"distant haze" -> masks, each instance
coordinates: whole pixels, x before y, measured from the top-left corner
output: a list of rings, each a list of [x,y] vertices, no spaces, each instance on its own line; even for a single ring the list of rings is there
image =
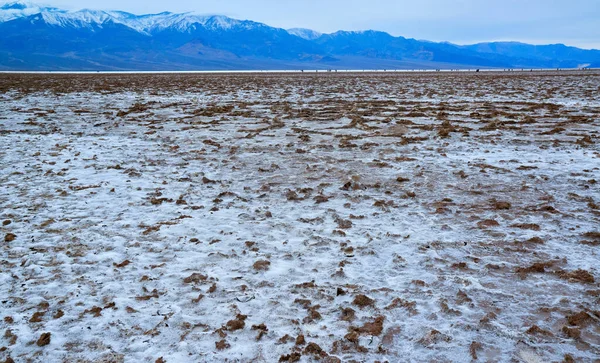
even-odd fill
[[[375,29],[411,38],[467,44],[486,41],[509,40],[540,44],[562,43],[589,49],[600,49],[600,0],[410,0],[225,0],[177,0],[171,1],[143,0],[124,1],[116,0],[57,0],[45,2],[51,5],[74,10],[85,8],[104,10],[121,10],[140,14],[166,11],[177,12],[192,12],[204,14],[220,14],[240,19],[249,19],[282,28],[308,28],[321,32],[329,33],[339,30],[354,30]]]

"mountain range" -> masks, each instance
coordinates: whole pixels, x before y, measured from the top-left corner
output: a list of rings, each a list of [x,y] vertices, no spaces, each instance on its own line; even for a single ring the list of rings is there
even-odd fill
[[[324,34],[308,29],[283,29],[248,20],[238,20],[220,15],[205,16],[188,13],[179,14],[167,12],[145,15],[135,15],[127,12],[90,10],[69,11],[16,0],[0,6],[0,70],[148,70],[226,70],[331,69],[423,69],[446,68],[565,68],[600,67],[600,51],[579,49],[561,44],[545,45],[532,45],[515,42],[495,42],[470,45],[458,45],[445,42],[440,43],[397,37],[378,31],[340,31],[330,34]]]

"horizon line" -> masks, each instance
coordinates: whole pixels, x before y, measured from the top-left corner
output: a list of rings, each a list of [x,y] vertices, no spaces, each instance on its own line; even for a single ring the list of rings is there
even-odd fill
[[[362,70],[358,69],[315,69],[273,70],[203,70],[181,71],[170,71],[166,70],[154,71],[130,71],[126,70],[120,71],[116,70],[104,71],[89,70],[79,71],[56,70],[24,71],[6,71],[0,70],[0,74],[238,74],[267,73],[271,74],[282,73],[313,74],[320,73],[325,74],[348,73],[452,73],[509,73],[554,72],[599,71],[600,68],[499,68],[468,68],[463,69],[441,68],[439,69],[366,69]]]

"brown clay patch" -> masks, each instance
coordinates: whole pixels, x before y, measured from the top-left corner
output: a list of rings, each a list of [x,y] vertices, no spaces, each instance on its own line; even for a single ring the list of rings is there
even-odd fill
[[[491,219],[487,219],[477,223],[477,226],[482,229],[497,227],[501,225],[495,220]]]
[[[226,323],[227,330],[232,331],[240,330],[244,328],[245,326],[245,320],[247,319],[247,315],[237,314],[235,319],[231,320]]]
[[[513,228],[514,228],[530,230],[536,231],[540,231],[541,229],[541,228],[538,224],[528,223],[522,223],[518,224],[513,224],[509,226]]]
[[[560,278],[568,280],[582,283],[593,284],[595,280],[594,276],[585,270],[579,269],[579,270],[567,272],[568,271],[559,271],[557,274]]]
[[[358,328],[358,333],[376,336],[382,335],[381,334],[383,330],[383,323],[385,319],[382,315],[374,319],[374,321],[365,323],[362,327]]]
[[[550,336],[550,337],[554,335],[549,331],[543,329],[536,325],[534,325],[530,327],[525,333],[529,335],[533,335]]]
[[[594,320],[590,314],[584,311],[581,311],[581,312],[570,315],[566,317],[568,324],[572,326],[577,326],[584,327],[588,325],[589,325],[589,323],[594,321]]]
[[[367,307],[369,306],[373,307],[375,305],[375,301],[367,296],[362,294],[360,294],[355,297],[352,303],[352,304],[360,307],[361,308]]]
[[[481,343],[474,341],[470,344],[469,349],[469,350],[471,357],[474,359],[472,360],[477,360],[478,358],[477,352],[483,349],[483,347]]]
[[[341,312],[341,316],[340,319],[344,321],[351,322],[354,320],[355,320],[355,310],[354,310],[351,308],[343,308]]]
[[[197,283],[202,282],[207,280],[208,276],[200,274],[201,273],[193,273],[193,274],[185,278],[184,278],[183,282],[187,284],[192,283]]]
[[[223,340],[216,342],[215,343],[216,349],[220,351],[230,348],[230,344],[224,339]]]
[[[266,260],[258,260],[260,261],[256,261],[253,265],[253,268],[258,271],[267,271],[269,268],[271,264],[271,262]]]
[[[38,340],[36,341],[36,345],[41,347],[44,346],[49,345],[51,341],[51,333],[49,332],[45,332],[47,333],[42,333]]]
[[[293,353],[285,355],[280,356],[279,361],[280,362],[288,362],[292,363],[300,361],[300,360],[302,356],[301,354],[297,352],[293,352]]]
[[[325,357],[329,355],[317,344],[313,342],[310,342],[306,347],[303,352],[304,354],[308,355],[312,355],[318,357]]]

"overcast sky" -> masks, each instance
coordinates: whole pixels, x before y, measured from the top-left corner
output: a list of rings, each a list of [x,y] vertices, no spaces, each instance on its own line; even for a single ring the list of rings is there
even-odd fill
[[[600,0],[378,0],[173,0],[169,1],[147,0],[47,0],[42,2],[63,8],[75,10],[86,8],[106,10],[122,10],[140,14],[166,11],[177,12],[194,12],[204,14],[221,14],[240,19],[248,19],[283,28],[301,27],[329,33],[339,30],[354,30],[375,29],[406,37],[436,41],[447,41],[462,44],[484,41],[513,40],[537,44],[560,43],[582,47],[600,49]]]

